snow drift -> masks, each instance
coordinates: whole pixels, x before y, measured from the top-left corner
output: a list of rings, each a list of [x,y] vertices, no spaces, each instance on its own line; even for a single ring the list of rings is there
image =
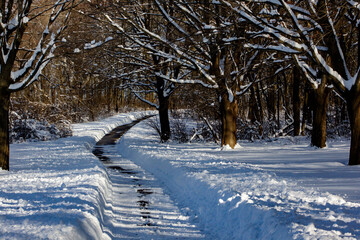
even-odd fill
[[[99,139],[116,126],[129,123],[152,112],[135,112],[127,114],[122,114],[100,121],[73,125],[73,137],[59,139],[55,141],[15,144],[11,144],[10,171],[0,171],[0,179],[2,183],[0,187],[0,222],[1,226],[0,233],[1,239],[105,239],[110,239],[111,233],[104,227],[103,220],[104,211],[106,211],[106,200],[111,191],[111,183],[102,164],[91,152],[92,147]]]

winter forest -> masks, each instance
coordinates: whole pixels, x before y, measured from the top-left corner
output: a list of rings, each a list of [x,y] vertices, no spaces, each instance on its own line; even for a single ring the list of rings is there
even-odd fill
[[[360,190],[356,183],[359,179],[360,149],[360,2],[353,0],[198,0],[0,0],[0,168],[0,178],[3,184],[0,190],[0,224],[7,227],[0,231],[0,239],[45,238],[50,239],[360,239]],[[142,121],[109,147],[97,148],[100,139],[116,127],[128,124],[135,120]],[[129,212],[119,209],[133,201],[141,220],[123,220]],[[132,196],[133,187],[128,181],[138,179],[153,179],[137,185],[137,195]],[[162,216],[159,212],[178,214],[174,219]]]

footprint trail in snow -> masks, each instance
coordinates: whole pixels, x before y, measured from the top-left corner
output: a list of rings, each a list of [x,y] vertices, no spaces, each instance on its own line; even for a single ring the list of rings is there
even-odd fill
[[[153,176],[131,161],[123,158],[115,146],[116,140],[134,124],[124,126],[122,126],[116,129],[99,141],[94,150],[94,154],[103,162],[107,169],[112,188],[105,205],[105,209],[103,219],[104,224],[103,229],[113,239],[201,239],[205,237],[199,229],[190,221],[189,217],[182,214],[169,196],[164,193],[159,182]]]

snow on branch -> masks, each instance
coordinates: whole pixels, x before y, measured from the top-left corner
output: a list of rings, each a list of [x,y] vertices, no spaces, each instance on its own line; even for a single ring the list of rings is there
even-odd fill
[[[317,89],[319,85],[319,82],[315,80],[316,78],[316,71],[313,69],[307,64],[303,61],[300,61],[299,57],[295,55],[294,54],[294,58],[295,62],[299,68],[300,68],[303,73],[314,89]]]
[[[243,45],[245,46],[243,47],[259,50],[265,50],[281,52],[291,54],[297,54],[301,53],[297,50],[293,50],[295,49],[282,45],[284,44],[274,45],[265,45],[255,44],[247,43]]]
[[[192,66],[201,73],[201,74],[209,83],[204,82],[200,80],[196,80],[196,83],[200,83],[204,86],[212,88],[218,88],[217,82],[207,73],[205,66],[194,57],[190,55],[186,52],[181,50],[180,48],[163,37],[148,29],[142,24],[135,23],[135,22],[125,15],[124,14],[124,19],[134,27],[140,31],[144,34],[156,41],[168,47],[173,51],[170,52],[165,52],[157,48],[152,47],[149,43],[144,42],[139,38],[131,36],[117,23],[108,15],[106,13],[105,16],[111,24],[124,34],[127,37],[132,41],[133,41],[140,46],[151,51],[152,52],[166,59],[174,59],[180,64],[187,67]],[[172,81],[176,81],[173,78]]]
[[[360,9],[360,3],[356,2],[352,0],[347,0],[347,3],[351,6],[358,9],[359,11]]]
[[[282,1],[280,0],[253,0],[250,2],[255,3],[261,3],[268,4],[276,6],[282,6]],[[310,12],[307,10],[298,6],[292,4],[288,4],[292,11],[300,13],[304,15],[310,15]]]
[[[37,80],[42,71],[49,61],[55,49],[55,34],[52,34],[51,40],[46,46],[42,48],[38,47],[31,58],[27,62],[24,67],[17,71],[11,73],[11,77],[14,83],[9,86],[9,90],[14,91],[18,91],[23,89],[27,87]],[[30,70],[30,73],[24,79],[24,77]],[[41,56],[37,59],[37,55]]]
[[[238,91],[236,92],[236,96],[240,96],[244,94],[252,87],[254,83],[259,82],[257,81],[253,81],[248,84],[240,86]]]
[[[33,50],[27,50],[32,55],[15,71],[8,71],[17,66],[16,60],[21,42],[27,28],[27,23],[39,16],[39,13],[32,17],[28,15],[30,11],[31,1],[24,1],[22,7],[18,6],[20,12],[12,19],[10,19],[6,24],[3,17],[1,24],[2,28],[1,41],[0,45],[1,51],[0,57],[1,73],[4,76],[8,76],[7,84],[10,91],[13,92],[21,90],[32,84],[33,82],[37,80],[44,68],[53,56],[54,51],[56,47],[55,42],[56,44],[57,39],[64,30],[72,9],[73,0],[59,0],[50,7],[40,12],[44,14],[51,9],[53,9],[49,15],[47,23],[36,46]],[[51,28],[58,17],[65,11],[68,12],[59,27],[51,32]]]
[[[109,36],[111,37],[107,37],[104,41],[98,41],[98,42],[95,40],[94,40],[89,43],[85,43],[84,48],[86,50],[93,49],[99,47],[108,42],[114,39],[112,38],[114,37]]]
[[[181,33],[188,39],[192,42],[196,49],[209,58],[210,58],[209,54],[203,49],[200,46],[191,36],[191,35],[178,24],[175,21],[165,10],[162,6],[158,0],[155,0],[156,3],[159,9],[167,21],[171,24]],[[179,9],[183,10],[185,9],[181,8]],[[188,11],[185,11],[185,13],[188,13]]]
[[[348,79],[352,78],[350,76],[349,68],[348,70],[344,54],[341,46],[340,43],[337,32],[336,31],[332,20],[330,16],[328,8],[327,10],[326,8],[327,12],[327,16],[328,22],[331,28],[332,34],[333,37],[335,38],[337,50],[338,51],[341,58],[342,59],[339,59],[341,62],[345,71],[346,77]]]
[[[137,91],[133,91],[135,90],[131,88],[132,93],[141,101],[151,106],[157,108],[155,109],[159,109],[159,105],[156,104],[145,99],[146,98],[141,97]]]
[[[216,89],[218,88],[218,85],[215,85],[207,84],[204,82],[200,80],[192,80],[188,79],[184,80],[185,79],[179,79],[171,78],[167,76],[160,73],[156,73],[156,77],[157,76],[161,78],[175,83],[184,84],[199,84],[207,88],[211,88]]]
[[[287,3],[283,0],[281,0],[282,4],[285,8],[291,17],[291,18],[295,25],[298,29],[303,39],[309,47],[311,54],[308,56],[312,56],[315,60],[332,78],[336,82],[338,87],[341,89],[346,88],[344,89],[350,90],[355,83],[355,79],[351,77],[347,67],[343,52],[341,47],[329,12],[326,5],[326,13],[327,21],[331,28],[332,33],[331,33],[336,42],[337,51],[338,51],[341,58],[340,60],[344,68],[346,76],[342,76],[327,63],[323,56],[319,53],[318,48],[313,41],[306,30],[302,26],[299,22],[295,14]]]
[[[357,68],[355,75],[351,76],[335,27],[328,8],[330,3],[325,3],[325,13],[319,13],[319,6],[312,1],[308,1],[307,5],[309,9],[309,11],[297,6],[292,5],[288,3],[290,1],[280,0],[266,0],[252,1],[250,2],[265,3],[284,10],[286,15],[282,15],[281,22],[272,23],[271,21],[267,21],[257,14],[253,12],[251,8],[243,2],[235,4],[225,0],[219,0],[231,10],[261,30],[262,36],[269,35],[274,40],[278,41],[277,46],[264,46],[252,44],[246,45],[258,49],[266,49],[306,56],[311,61],[317,64],[320,69],[328,75],[331,80],[337,87],[337,89],[350,90],[359,80],[359,71]],[[342,75],[327,61],[324,55],[319,52],[322,49],[329,53],[332,50],[338,53],[337,61],[340,61],[341,65],[344,70]],[[326,46],[326,41],[320,41],[316,38],[317,34],[313,34],[309,32],[318,29],[320,34],[324,34],[324,24],[331,32],[326,32],[335,41],[335,45],[330,46]],[[302,62],[297,62],[314,87],[316,82],[311,76],[309,67]],[[353,1],[346,1],[352,6],[358,8],[359,4]],[[326,17],[326,23],[320,21],[325,18],[318,18],[319,15]],[[315,43],[325,43],[325,47],[319,46]],[[296,32],[300,37],[293,37]],[[302,23],[305,21],[304,26]]]

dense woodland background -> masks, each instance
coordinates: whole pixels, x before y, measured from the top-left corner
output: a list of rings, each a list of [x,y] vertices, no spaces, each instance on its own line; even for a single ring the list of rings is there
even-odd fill
[[[270,139],[286,135],[306,135],[314,146],[325,147],[326,138],[351,137],[351,127],[348,110],[350,100],[345,97],[349,89],[339,87],[329,67],[344,77],[356,78],[359,62],[359,3],[352,1],[187,1],[183,0],[165,1],[83,1],[74,8],[66,29],[58,40],[55,58],[48,64],[37,81],[24,90],[12,94],[10,124],[12,142],[20,142],[26,139],[47,140],[49,135],[37,136],[36,127],[54,133],[54,137],[71,135],[70,123],[91,121],[120,112],[148,109],[159,109],[160,122],[152,124],[158,129],[161,140],[166,142],[172,134],[174,139],[188,141],[196,135],[201,139],[234,146],[237,138],[253,141],[259,139]],[[199,124],[186,137],[181,131],[189,118],[195,119]],[[28,27],[30,34],[37,34],[36,24]],[[225,132],[236,132],[235,143]],[[170,109],[170,127],[167,127],[167,114]]]

